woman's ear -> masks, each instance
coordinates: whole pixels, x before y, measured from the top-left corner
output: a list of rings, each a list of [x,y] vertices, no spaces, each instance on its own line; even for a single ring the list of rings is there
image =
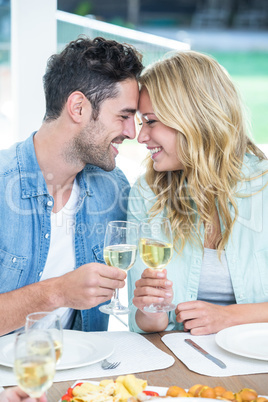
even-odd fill
[[[83,93],[79,91],[75,91],[68,96],[66,107],[67,105],[67,110],[70,117],[75,123],[79,123],[83,122],[86,114],[87,118],[91,115],[91,107],[90,103]],[[90,111],[88,110],[90,107]]]

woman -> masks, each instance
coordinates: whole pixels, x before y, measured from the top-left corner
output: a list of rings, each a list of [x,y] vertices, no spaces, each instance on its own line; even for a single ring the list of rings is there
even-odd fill
[[[146,174],[135,185],[130,193],[128,219],[140,221],[146,218],[163,215],[169,217],[174,235],[174,255],[166,270],[159,272],[146,269],[140,259],[129,273],[129,302],[134,306],[130,319],[130,329],[137,332],[182,329],[196,335],[210,334],[233,325],[256,322],[268,322],[268,186],[268,163],[265,156],[249,138],[238,94],[227,72],[212,58],[197,52],[178,52],[168,59],[158,62],[147,69],[140,79],[141,88],[139,106],[142,127],[137,141],[146,145],[151,154],[148,161]],[[143,311],[143,306],[160,301],[169,302],[173,299],[176,309],[169,313],[148,313]]]

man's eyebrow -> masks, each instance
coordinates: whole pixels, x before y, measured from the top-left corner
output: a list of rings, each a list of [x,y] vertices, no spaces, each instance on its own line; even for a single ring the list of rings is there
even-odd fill
[[[135,109],[130,108],[127,108],[120,110],[120,113],[127,113],[134,114],[138,111]]]

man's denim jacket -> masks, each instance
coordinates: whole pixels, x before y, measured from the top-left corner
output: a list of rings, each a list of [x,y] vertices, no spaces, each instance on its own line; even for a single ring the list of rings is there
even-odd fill
[[[49,195],[47,186],[37,161],[33,143],[33,133],[26,141],[16,144],[9,149],[0,151],[0,293],[8,292],[39,281],[46,263],[50,242],[50,217],[54,202],[53,197]],[[75,220],[75,250],[76,268],[86,263],[95,262],[104,263],[103,256],[103,243],[106,226],[109,221],[116,220],[126,220],[127,199],[129,191],[129,184],[123,173],[117,168],[110,172],[106,172],[94,165],[87,165],[77,176],[80,192],[79,200]],[[85,331],[92,331],[107,330],[108,322],[108,315],[101,313],[96,307],[91,309],[77,312],[73,328]]]

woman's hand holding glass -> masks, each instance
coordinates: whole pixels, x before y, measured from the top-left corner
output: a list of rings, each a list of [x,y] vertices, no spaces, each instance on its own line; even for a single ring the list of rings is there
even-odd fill
[[[154,304],[161,303],[171,303],[173,299],[173,283],[167,279],[167,269],[161,270],[163,271],[153,270],[147,267],[143,272],[140,279],[135,283],[136,289],[135,287],[134,294],[133,303],[139,310],[144,311],[144,307]]]
[[[141,280],[137,282],[137,287],[135,291],[134,305],[139,296],[143,300],[149,299],[158,301],[152,302],[148,305],[143,305],[143,310],[147,312],[159,313],[162,312],[167,312],[175,309],[175,305],[171,303],[173,293],[171,288],[172,284],[170,281],[167,281],[165,268],[171,260],[173,252],[173,246],[172,233],[169,219],[165,218],[154,218],[142,222],[140,226],[140,231],[139,252],[142,260],[149,269],[147,269],[143,272]],[[146,295],[142,293],[146,291]]]

